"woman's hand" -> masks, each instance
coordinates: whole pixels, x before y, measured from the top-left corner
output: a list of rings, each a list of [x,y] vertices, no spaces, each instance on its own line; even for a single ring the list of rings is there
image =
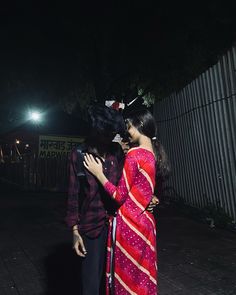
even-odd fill
[[[147,208],[146,209],[148,212],[153,213],[154,208],[159,204],[159,200],[154,194],[152,198],[152,199]]]
[[[84,160],[85,158],[84,165],[88,171],[92,173],[94,176],[99,177],[99,175],[103,174],[103,168],[101,160],[97,158],[94,158],[93,155],[89,154],[86,153],[84,158]]]
[[[95,158],[90,154],[86,154],[84,158],[85,159],[84,164],[84,165],[87,169],[90,172],[98,179],[100,183],[104,186],[107,181],[108,181],[106,177],[103,172],[103,168],[101,160],[97,158]]]

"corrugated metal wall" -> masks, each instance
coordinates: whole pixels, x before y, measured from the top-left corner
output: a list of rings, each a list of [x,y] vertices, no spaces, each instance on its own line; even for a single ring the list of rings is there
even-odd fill
[[[202,74],[178,93],[174,93],[165,99],[155,104],[154,109],[154,115],[158,124],[158,136],[165,147],[169,156],[172,167],[172,176],[169,181],[169,185],[173,186],[180,195],[184,198],[186,202],[200,208],[210,202],[216,204],[220,204],[230,216],[236,219],[236,46],[234,48],[221,58],[218,63]]]

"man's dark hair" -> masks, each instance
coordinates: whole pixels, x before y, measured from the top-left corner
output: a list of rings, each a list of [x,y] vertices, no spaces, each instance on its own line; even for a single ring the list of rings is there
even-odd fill
[[[89,137],[90,137],[104,143],[111,142],[114,137],[118,133],[122,135],[125,131],[125,126],[123,118],[121,114],[117,111],[113,109],[107,107],[103,105],[92,105],[88,107],[88,111]]]

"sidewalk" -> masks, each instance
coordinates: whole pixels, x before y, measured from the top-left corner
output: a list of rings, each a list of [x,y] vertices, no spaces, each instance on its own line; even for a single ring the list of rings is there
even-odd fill
[[[16,191],[1,193],[0,202],[0,295],[48,295],[77,294],[78,278],[78,259],[72,251],[71,240],[71,235],[64,223],[66,203],[66,196],[62,194],[50,193],[20,193]],[[222,230],[211,230],[206,226],[172,213],[168,209],[160,209],[158,221],[159,295],[231,295],[236,294],[236,234]]]
[[[159,285],[160,295],[180,295],[231,295],[236,294],[236,234],[223,230],[207,228],[207,225],[198,223],[194,221],[178,216],[169,216],[165,210],[160,216],[158,234],[159,238],[158,242],[159,248]]]

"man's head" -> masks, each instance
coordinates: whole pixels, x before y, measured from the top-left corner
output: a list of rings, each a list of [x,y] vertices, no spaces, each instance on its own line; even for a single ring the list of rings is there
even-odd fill
[[[96,104],[98,105],[90,105],[88,108],[88,121],[89,127],[88,136],[100,142],[109,143],[110,143],[117,133],[118,133],[122,135],[125,131],[125,126],[123,118],[120,112],[110,108],[103,105],[100,105]]]

